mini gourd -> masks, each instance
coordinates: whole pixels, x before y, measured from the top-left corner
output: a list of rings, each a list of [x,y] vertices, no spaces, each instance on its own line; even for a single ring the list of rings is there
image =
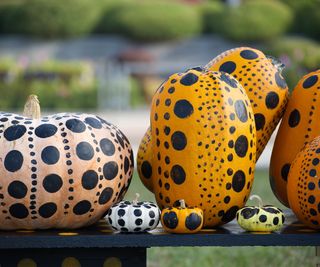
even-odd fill
[[[158,226],[160,218],[160,212],[158,208],[154,203],[150,202],[138,202],[139,194],[136,194],[136,198],[133,202],[127,201],[122,201],[118,203],[113,205],[109,210],[106,217],[113,229],[122,232],[143,232],[152,230]]]
[[[260,205],[256,206],[246,206],[238,211],[236,216],[238,224],[246,231],[261,232],[269,232],[278,231],[282,226],[285,220],[284,214],[279,208],[269,205],[263,205],[262,201],[260,197],[256,195],[252,195],[249,200],[257,199]]]
[[[185,200],[179,200],[180,206],[178,207],[172,207],[163,209],[161,215],[161,222],[163,227],[167,232],[180,234],[184,234],[195,233],[201,230],[203,225],[203,212],[200,208],[185,207]]]
[[[133,172],[133,154],[129,141],[117,127],[94,115],[81,113],[62,113],[41,118],[39,102],[36,96],[31,95],[26,103],[24,116],[4,112],[0,112],[0,176],[0,193],[1,197],[0,216],[0,229],[11,229],[78,228],[92,224],[99,220],[110,207],[114,203],[122,199],[128,188]]]

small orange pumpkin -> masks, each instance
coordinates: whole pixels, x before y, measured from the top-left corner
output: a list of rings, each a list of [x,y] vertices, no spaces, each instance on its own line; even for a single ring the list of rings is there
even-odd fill
[[[176,207],[163,209],[161,216],[161,222],[163,227],[167,232],[181,234],[195,233],[201,230],[203,225],[203,211],[198,208],[185,207],[185,200],[179,200],[180,206]]]
[[[320,135],[311,142],[306,145],[303,150],[298,153],[291,165],[290,170],[288,175],[287,190],[288,199],[290,207],[301,222],[310,227],[316,229],[320,229]]]
[[[277,198],[285,205],[288,206],[287,191],[287,179],[290,167],[292,162],[300,150],[309,142],[313,140],[316,136],[320,135],[320,124],[318,119],[320,116],[320,109],[318,108],[320,101],[320,95],[319,91],[320,85],[320,70],[317,70],[306,75],[299,81],[292,94],[277,134],[271,157],[270,166],[270,181],[272,189]]]

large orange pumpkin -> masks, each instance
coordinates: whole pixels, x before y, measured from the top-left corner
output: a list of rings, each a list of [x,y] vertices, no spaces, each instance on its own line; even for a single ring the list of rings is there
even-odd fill
[[[284,205],[288,206],[287,191],[287,178],[291,164],[297,154],[307,143],[320,134],[320,124],[318,119],[320,116],[320,111],[317,107],[320,102],[320,95],[319,91],[320,85],[320,70],[312,72],[302,78],[298,83],[294,90],[290,99],[278,132],[276,138],[272,154],[270,165],[270,181],[273,191],[276,196]]]
[[[291,165],[288,177],[287,192],[289,204],[292,210],[301,222],[312,228],[320,229],[320,163],[320,136],[319,136],[305,146],[303,150],[298,153]]]
[[[0,112],[0,202],[0,229],[17,229],[21,228],[34,229],[57,228],[76,228],[89,225],[99,220],[112,204],[121,199],[128,188],[133,171],[133,161],[132,150],[129,142],[122,132],[113,125],[94,115],[78,113],[77,114],[63,113],[41,118],[37,98],[31,95],[26,107],[26,117],[4,112]]]
[[[248,47],[239,47],[227,51],[221,54],[208,63],[204,68],[215,71],[223,71],[230,74],[237,79],[246,91],[251,103],[253,109],[256,126],[257,150],[256,158],[258,159],[263,151],[270,137],[282,116],[286,106],[288,98],[288,88],[284,79],[281,74],[283,66],[274,59],[268,58],[259,50]]]
[[[243,88],[233,77],[226,73],[206,71],[192,69],[184,73],[173,74],[157,91],[152,101],[151,118],[152,150],[154,155],[151,163],[152,169],[151,179],[153,192],[160,207],[163,208],[173,206],[181,199],[185,200],[187,206],[201,207],[204,213],[204,227],[210,227],[228,222],[234,218],[238,209],[244,205],[250,192],[254,176],[255,154],[256,150],[254,117],[249,100]]]

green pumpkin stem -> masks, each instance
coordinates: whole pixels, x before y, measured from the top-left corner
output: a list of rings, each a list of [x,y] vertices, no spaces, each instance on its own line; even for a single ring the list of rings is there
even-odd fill
[[[184,209],[185,207],[186,209],[185,201],[186,200],[183,199],[179,200],[180,206],[180,207]]]
[[[138,198],[139,200],[140,194],[138,193],[136,193],[136,197],[133,201],[133,203],[135,206],[138,202]]]
[[[34,119],[39,119],[41,118],[41,114],[40,103],[37,96],[35,95],[29,95],[29,96],[24,107],[23,116]]]
[[[249,199],[249,200],[253,200],[254,199],[258,200],[258,206],[261,207],[263,206],[263,202],[260,196],[256,195],[251,195]]]

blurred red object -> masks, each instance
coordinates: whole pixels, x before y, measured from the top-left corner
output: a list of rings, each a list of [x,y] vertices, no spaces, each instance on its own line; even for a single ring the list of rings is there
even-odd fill
[[[153,61],[154,61],[154,56],[146,50],[144,49],[138,48],[140,49],[129,49],[122,52],[117,55],[116,58],[119,62],[140,62],[149,63]]]

